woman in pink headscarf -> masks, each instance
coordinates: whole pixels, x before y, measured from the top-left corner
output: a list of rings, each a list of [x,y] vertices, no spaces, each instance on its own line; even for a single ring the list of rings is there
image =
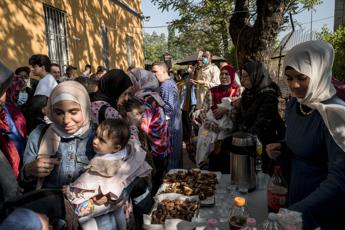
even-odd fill
[[[217,139],[214,140],[215,148],[204,152],[218,152],[222,142],[229,134],[231,130],[227,130],[232,126],[231,117],[231,100],[238,97],[240,92],[239,86],[235,81],[236,72],[234,68],[230,65],[226,65],[221,69],[220,80],[221,84],[212,88],[207,91],[204,101],[200,110],[197,110],[194,114],[194,121],[200,125],[204,130],[204,128],[214,133],[218,133],[213,137]],[[225,173],[228,173],[227,166],[228,165],[224,165],[224,162],[230,162],[226,159],[224,160],[227,154],[220,154],[218,155],[210,154],[209,159],[210,159],[209,168],[212,170],[219,170]],[[199,156],[200,151],[201,152],[197,146],[197,151],[196,162],[201,166],[204,162],[204,158],[208,155]],[[225,131],[225,127],[221,127],[220,127],[219,122],[222,118],[228,125]],[[202,132],[199,131],[198,139],[201,139]],[[222,120],[221,126],[225,124]],[[210,115],[209,111],[213,111]],[[212,116],[212,119],[209,118]]]

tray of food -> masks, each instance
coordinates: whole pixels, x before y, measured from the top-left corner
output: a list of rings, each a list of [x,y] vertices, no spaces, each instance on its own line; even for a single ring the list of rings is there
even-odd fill
[[[194,169],[190,170],[180,169],[174,169],[169,171],[163,180],[163,183],[156,194],[172,193],[176,193],[181,194],[192,197],[195,196],[199,198],[201,206],[205,206],[214,205],[215,201],[214,193],[216,189],[216,185],[220,180],[221,176],[221,172],[212,172],[205,170]]]
[[[191,221],[197,217],[200,207],[198,197],[190,197],[179,194],[173,193],[166,193],[155,196],[155,203],[151,212],[148,216],[144,214],[144,229],[167,229],[174,228],[173,224],[174,225],[184,226],[184,229],[195,229],[195,224]]]

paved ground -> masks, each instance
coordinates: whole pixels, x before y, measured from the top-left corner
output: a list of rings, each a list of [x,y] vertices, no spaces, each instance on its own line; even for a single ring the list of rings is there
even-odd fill
[[[186,169],[196,168],[196,165],[189,159],[188,154],[186,150],[186,147],[184,143],[183,144],[183,168]]]

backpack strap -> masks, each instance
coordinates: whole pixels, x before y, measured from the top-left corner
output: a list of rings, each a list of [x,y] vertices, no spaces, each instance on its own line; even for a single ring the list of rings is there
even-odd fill
[[[39,147],[42,141],[43,137],[45,134],[47,130],[51,124],[47,124],[42,128],[38,141],[38,145],[37,146]]]
[[[105,104],[103,105],[102,105],[98,112],[98,124],[99,124],[106,119],[105,114],[106,110],[109,106]]]

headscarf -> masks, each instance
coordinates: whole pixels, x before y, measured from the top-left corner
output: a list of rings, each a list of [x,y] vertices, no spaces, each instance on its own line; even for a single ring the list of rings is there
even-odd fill
[[[152,72],[139,68],[135,68],[129,71],[130,75],[134,88],[134,92],[135,96],[141,99],[144,99],[144,97],[149,95],[153,97],[161,107],[165,104],[159,94],[159,83],[157,79]]]
[[[241,103],[241,107],[244,111],[248,109],[257,96],[257,95],[262,93],[271,94],[277,97],[279,96],[280,92],[279,87],[273,82],[268,73],[268,72],[264,66],[261,62],[253,61],[249,61],[244,65],[243,69],[248,73],[252,86],[250,89],[245,89],[243,93],[242,92]]]
[[[19,167],[20,159],[19,154],[15,145],[9,138],[8,133],[10,132],[10,128],[8,123],[6,119],[6,114],[5,110],[1,107],[4,105],[0,105],[0,150],[3,152],[10,164],[12,168],[13,172],[16,177],[18,177],[19,173]],[[10,86],[12,81],[13,74],[14,73],[10,70],[0,61],[0,97],[3,95]]]
[[[27,85],[27,84],[22,77],[18,75],[14,75],[13,80],[11,86],[7,91],[7,93],[6,100],[11,103],[16,104],[17,102],[18,96],[21,90],[23,90]]]
[[[85,135],[89,129],[90,125],[91,109],[91,105],[89,97],[87,92],[85,88],[79,83],[75,81],[64,81],[54,88],[48,100],[47,105],[47,116],[53,123],[47,130],[44,135],[40,144],[38,152],[38,158],[43,155],[49,155],[53,156],[55,155],[61,140],[61,138],[68,138],[81,137]],[[79,104],[82,112],[83,119],[82,127],[76,132],[72,134],[67,133],[62,130],[56,123],[56,119],[53,113],[53,105],[61,101],[66,101],[66,100],[75,102]],[[37,189],[41,188],[44,180],[38,180]]]
[[[108,72],[99,80],[98,89],[98,90],[92,98],[92,101],[104,101],[108,102],[112,106],[116,105],[116,102],[123,92],[127,90],[128,88],[132,86],[132,84],[131,80],[127,74],[122,70],[118,69],[113,69]]]
[[[235,81],[236,73],[236,71],[234,67],[228,64],[228,65],[223,66],[221,70],[222,72],[222,70],[226,70],[230,76],[231,83],[230,83],[229,87],[233,89],[234,91],[235,89],[235,93],[230,93],[235,96],[237,93],[239,87]]]
[[[303,99],[297,98],[300,103],[317,110],[320,114],[325,124],[334,140],[341,149],[345,152],[345,106],[338,104],[326,104],[325,101],[331,98],[337,93],[331,82],[332,78],[332,69],[334,58],[334,49],[329,43],[322,41],[309,41],[300,44],[292,48],[285,57],[284,62],[284,70],[288,66],[309,77],[310,81],[306,95]]]
[[[55,124],[56,122],[55,116],[53,112],[53,105],[61,101],[73,101],[79,104],[81,109],[84,121],[83,122],[81,129],[85,129],[82,131],[85,132],[88,130],[90,124],[91,106],[89,97],[87,92],[84,86],[79,83],[75,81],[66,81],[59,84],[52,92],[48,100],[47,105],[47,117]],[[71,135],[69,134],[60,132],[59,134],[63,134],[64,137]],[[58,127],[55,129],[62,131]],[[56,127],[54,124],[53,127]]]
[[[243,68],[249,75],[252,84],[252,88],[248,90],[256,92],[260,91],[260,90],[270,86],[272,82],[267,70],[261,62],[254,61],[250,61],[245,64]]]

